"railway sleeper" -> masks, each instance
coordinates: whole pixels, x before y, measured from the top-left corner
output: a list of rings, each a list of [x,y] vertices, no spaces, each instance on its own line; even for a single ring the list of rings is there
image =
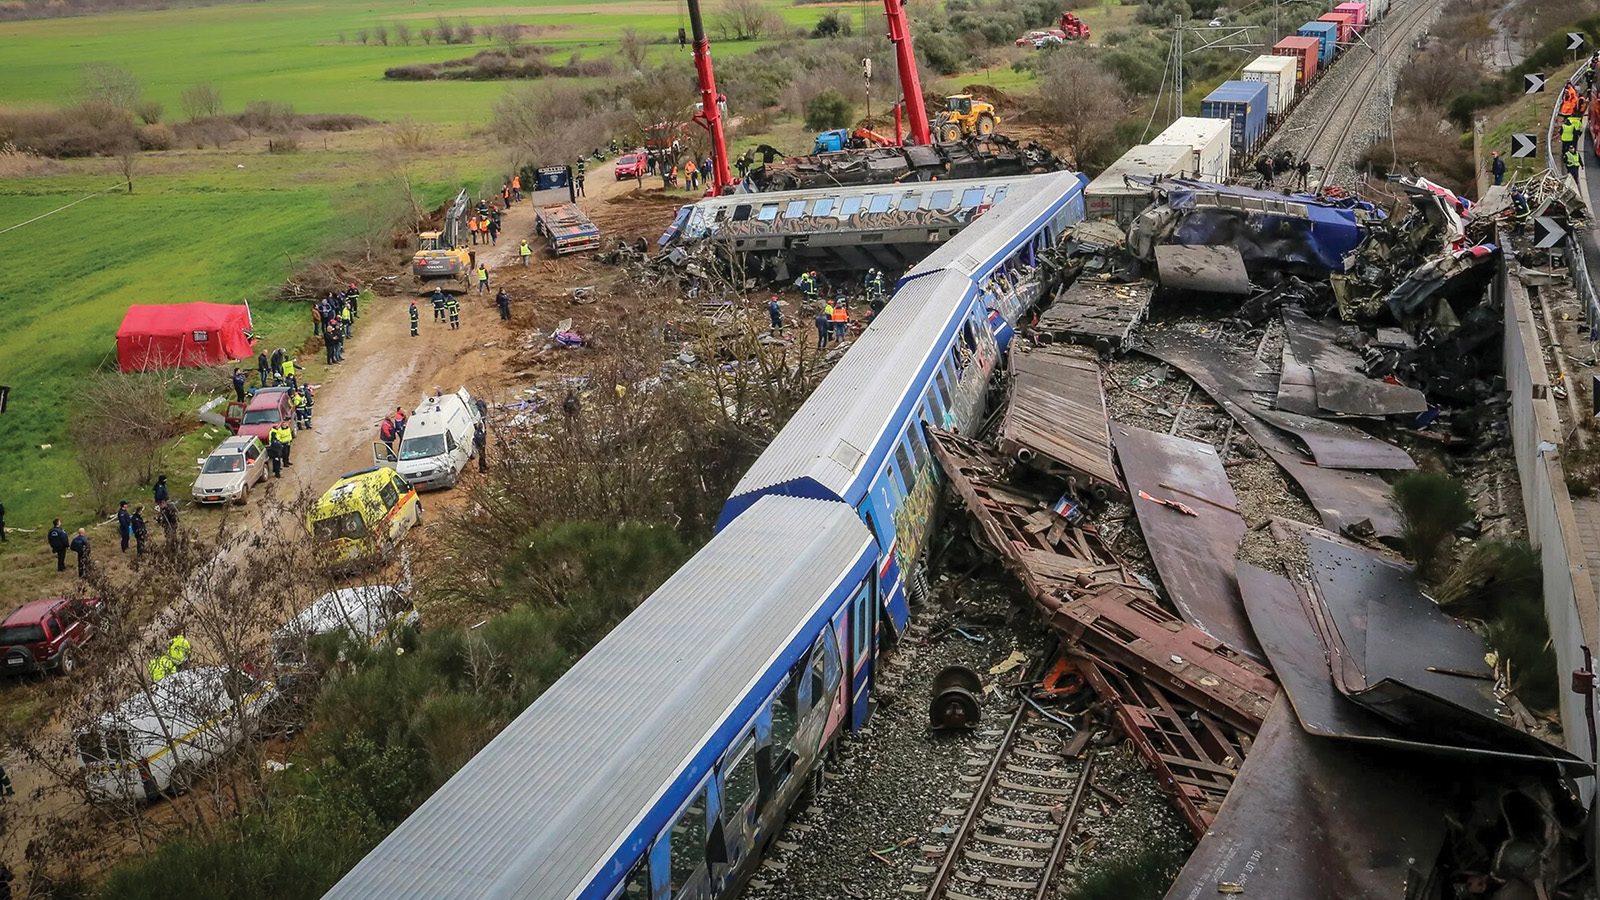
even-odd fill
[[[958,871],[954,877],[959,880],[974,884],[1019,890],[1036,890],[1038,886],[1038,881],[1023,881],[1002,879],[989,876],[981,876]]]
[[[993,856],[969,849],[964,853],[967,859],[976,862],[1017,868],[1034,869],[1044,869],[1047,865],[1047,861],[1032,859],[1016,859]]]
[[[972,836],[974,840],[991,845],[1030,850],[1051,850],[1054,846],[1053,842],[1030,841],[1003,837],[981,833],[977,833]]]
[[[1029,811],[1050,813],[1059,810],[1058,806],[1034,804],[1012,800],[1002,797],[991,797],[989,802],[997,806],[1020,811]]]
[[[1073,777],[1072,773],[1062,769],[1053,769],[1045,770],[1027,767],[1011,763],[1007,763],[1004,767],[1006,771],[1016,774],[1026,775],[1057,780],[1065,780]]]
[[[988,815],[984,815],[981,820],[988,824],[1022,830],[1052,833],[1060,830],[1058,825],[1053,822],[1031,822]]]
[[[1069,797],[1073,795],[1074,790],[1068,789],[1029,786],[1002,779],[997,783],[1000,787],[1020,792],[1046,795],[1050,796]]]

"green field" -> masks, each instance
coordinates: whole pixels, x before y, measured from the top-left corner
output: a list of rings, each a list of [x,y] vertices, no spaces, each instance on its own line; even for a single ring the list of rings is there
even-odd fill
[[[170,117],[179,116],[181,91],[192,84],[210,82],[218,86],[229,111],[256,100],[287,102],[303,113],[353,113],[388,121],[402,117],[441,122],[485,122],[492,102],[506,91],[505,81],[385,82],[384,69],[404,64],[437,62],[464,57],[497,46],[482,36],[472,45],[426,46],[415,35],[411,46],[359,45],[357,30],[404,21],[416,32],[442,15],[454,22],[464,17],[480,28],[510,21],[532,27],[524,41],[557,48],[552,60],[563,62],[572,51],[591,58],[613,53],[622,28],[633,27],[648,39],[670,40],[685,23],[674,0],[614,0],[589,3],[542,2],[497,8],[440,0],[391,1],[367,4],[231,3],[213,6],[6,23],[0,25],[0,105],[49,105],[70,101],[86,63],[105,62],[126,65],[146,87],[146,96],[164,104]],[[825,10],[820,6],[789,7],[780,0],[771,0],[772,7],[793,24],[810,27]],[[754,51],[757,42],[718,43],[714,52],[720,56]],[[655,58],[683,52],[671,43],[651,48]]]

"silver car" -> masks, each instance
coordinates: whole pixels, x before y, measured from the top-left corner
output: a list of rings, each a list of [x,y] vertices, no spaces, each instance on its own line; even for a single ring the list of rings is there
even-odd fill
[[[264,478],[267,472],[267,455],[260,439],[253,436],[234,436],[223,441],[200,465],[200,473],[193,485],[192,492],[195,503],[202,504],[245,503],[251,486]]]

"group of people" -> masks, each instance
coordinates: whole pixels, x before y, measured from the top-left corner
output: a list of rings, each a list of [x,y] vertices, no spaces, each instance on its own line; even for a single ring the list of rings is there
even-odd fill
[[[151,660],[148,665],[148,674],[153,683],[184,669],[191,663],[193,654],[192,644],[183,634],[181,630],[174,630],[166,650]]]
[[[84,528],[77,529],[76,534],[69,535],[60,518],[55,518],[46,538],[48,548],[57,558],[58,572],[66,571],[66,555],[70,550],[76,557],[78,578],[87,579],[91,571],[91,541]],[[132,546],[139,557],[144,555],[148,532],[142,504],[131,507],[129,501],[121,500],[115,516],[121,551],[126,554]],[[156,522],[162,527],[167,543],[171,543],[177,537],[178,517],[176,503],[170,498],[166,475],[159,475],[153,489]]]
[[[492,203],[487,199],[480,199],[475,212],[467,221],[472,244],[476,245],[480,243],[488,245],[495,245],[502,230],[503,211],[511,204]]]
[[[324,339],[326,362],[331,365],[343,362],[343,344],[353,333],[353,322],[359,311],[359,289],[352,283],[346,290],[331,293],[323,300],[313,306],[312,313],[313,334],[320,334]]]
[[[284,348],[279,347],[269,355],[264,349],[259,352],[257,360],[259,387],[286,386],[295,390],[298,386],[298,375],[295,360],[287,354]],[[242,392],[242,385],[235,384],[236,393]]]
[[[1307,187],[1312,166],[1308,158],[1302,156],[1297,163],[1289,152],[1285,151],[1275,156],[1264,154],[1257,160],[1255,169],[1262,179],[1263,187],[1274,187],[1276,178],[1285,178],[1285,188],[1303,189]]]
[[[393,452],[397,443],[403,440],[403,434],[409,417],[401,407],[397,407],[394,413],[388,415],[380,422],[379,429],[380,440]]]
[[[1562,163],[1568,175],[1572,177],[1575,183],[1579,177],[1582,161],[1579,146],[1583,132],[1583,117],[1584,111],[1581,99],[1575,87],[1569,82],[1564,87],[1558,109],[1559,118],[1554,126],[1560,137],[1562,152]]]

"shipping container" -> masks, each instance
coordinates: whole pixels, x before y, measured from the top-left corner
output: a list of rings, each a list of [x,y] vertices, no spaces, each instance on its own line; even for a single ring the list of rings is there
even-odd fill
[[[1324,67],[1333,60],[1338,51],[1337,41],[1338,33],[1338,27],[1335,23],[1318,21],[1304,23],[1297,31],[1298,36],[1316,38],[1319,42],[1319,65]]]
[[[1177,145],[1190,148],[1192,155],[1186,174],[1204,181],[1224,182],[1232,170],[1230,145],[1231,123],[1227,120],[1196,117],[1180,117],[1149,143],[1156,146]]]
[[[1133,146],[1084,189],[1088,219],[1112,219],[1124,228],[1150,204],[1150,189],[1141,185],[1129,185],[1123,177],[1127,175],[1154,177],[1185,176],[1193,172],[1194,151],[1188,144],[1146,145]]]
[[[1309,82],[1314,78],[1318,69],[1320,49],[1320,42],[1317,38],[1296,36],[1282,39],[1273,47],[1273,54],[1292,58],[1297,61],[1297,92],[1304,91]]]
[[[1386,16],[1389,9],[1389,0],[1366,0],[1367,11],[1364,24],[1369,27],[1379,22]]]
[[[1242,80],[1263,82],[1268,85],[1268,112],[1273,115],[1279,115],[1286,111],[1293,101],[1297,82],[1298,61],[1291,57],[1274,55],[1259,57],[1244,67]]]
[[[1348,2],[1337,5],[1333,11],[1350,13],[1354,18],[1354,25],[1358,32],[1364,30],[1368,22],[1368,4],[1360,2]]]
[[[1265,83],[1248,81],[1226,81],[1201,102],[1201,117],[1231,120],[1230,144],[1235,152],[1244,153],[1252,150],[1266,129],[1268,105],[1267,100],[1268,89]]]
[[[1355,21],[1352,13],[1335,10],[1319,17],[1318,21],[1334,23],[1338,28],[1337,41],[1341,44],[1348,44],[1353,40],[1355,28]]]

